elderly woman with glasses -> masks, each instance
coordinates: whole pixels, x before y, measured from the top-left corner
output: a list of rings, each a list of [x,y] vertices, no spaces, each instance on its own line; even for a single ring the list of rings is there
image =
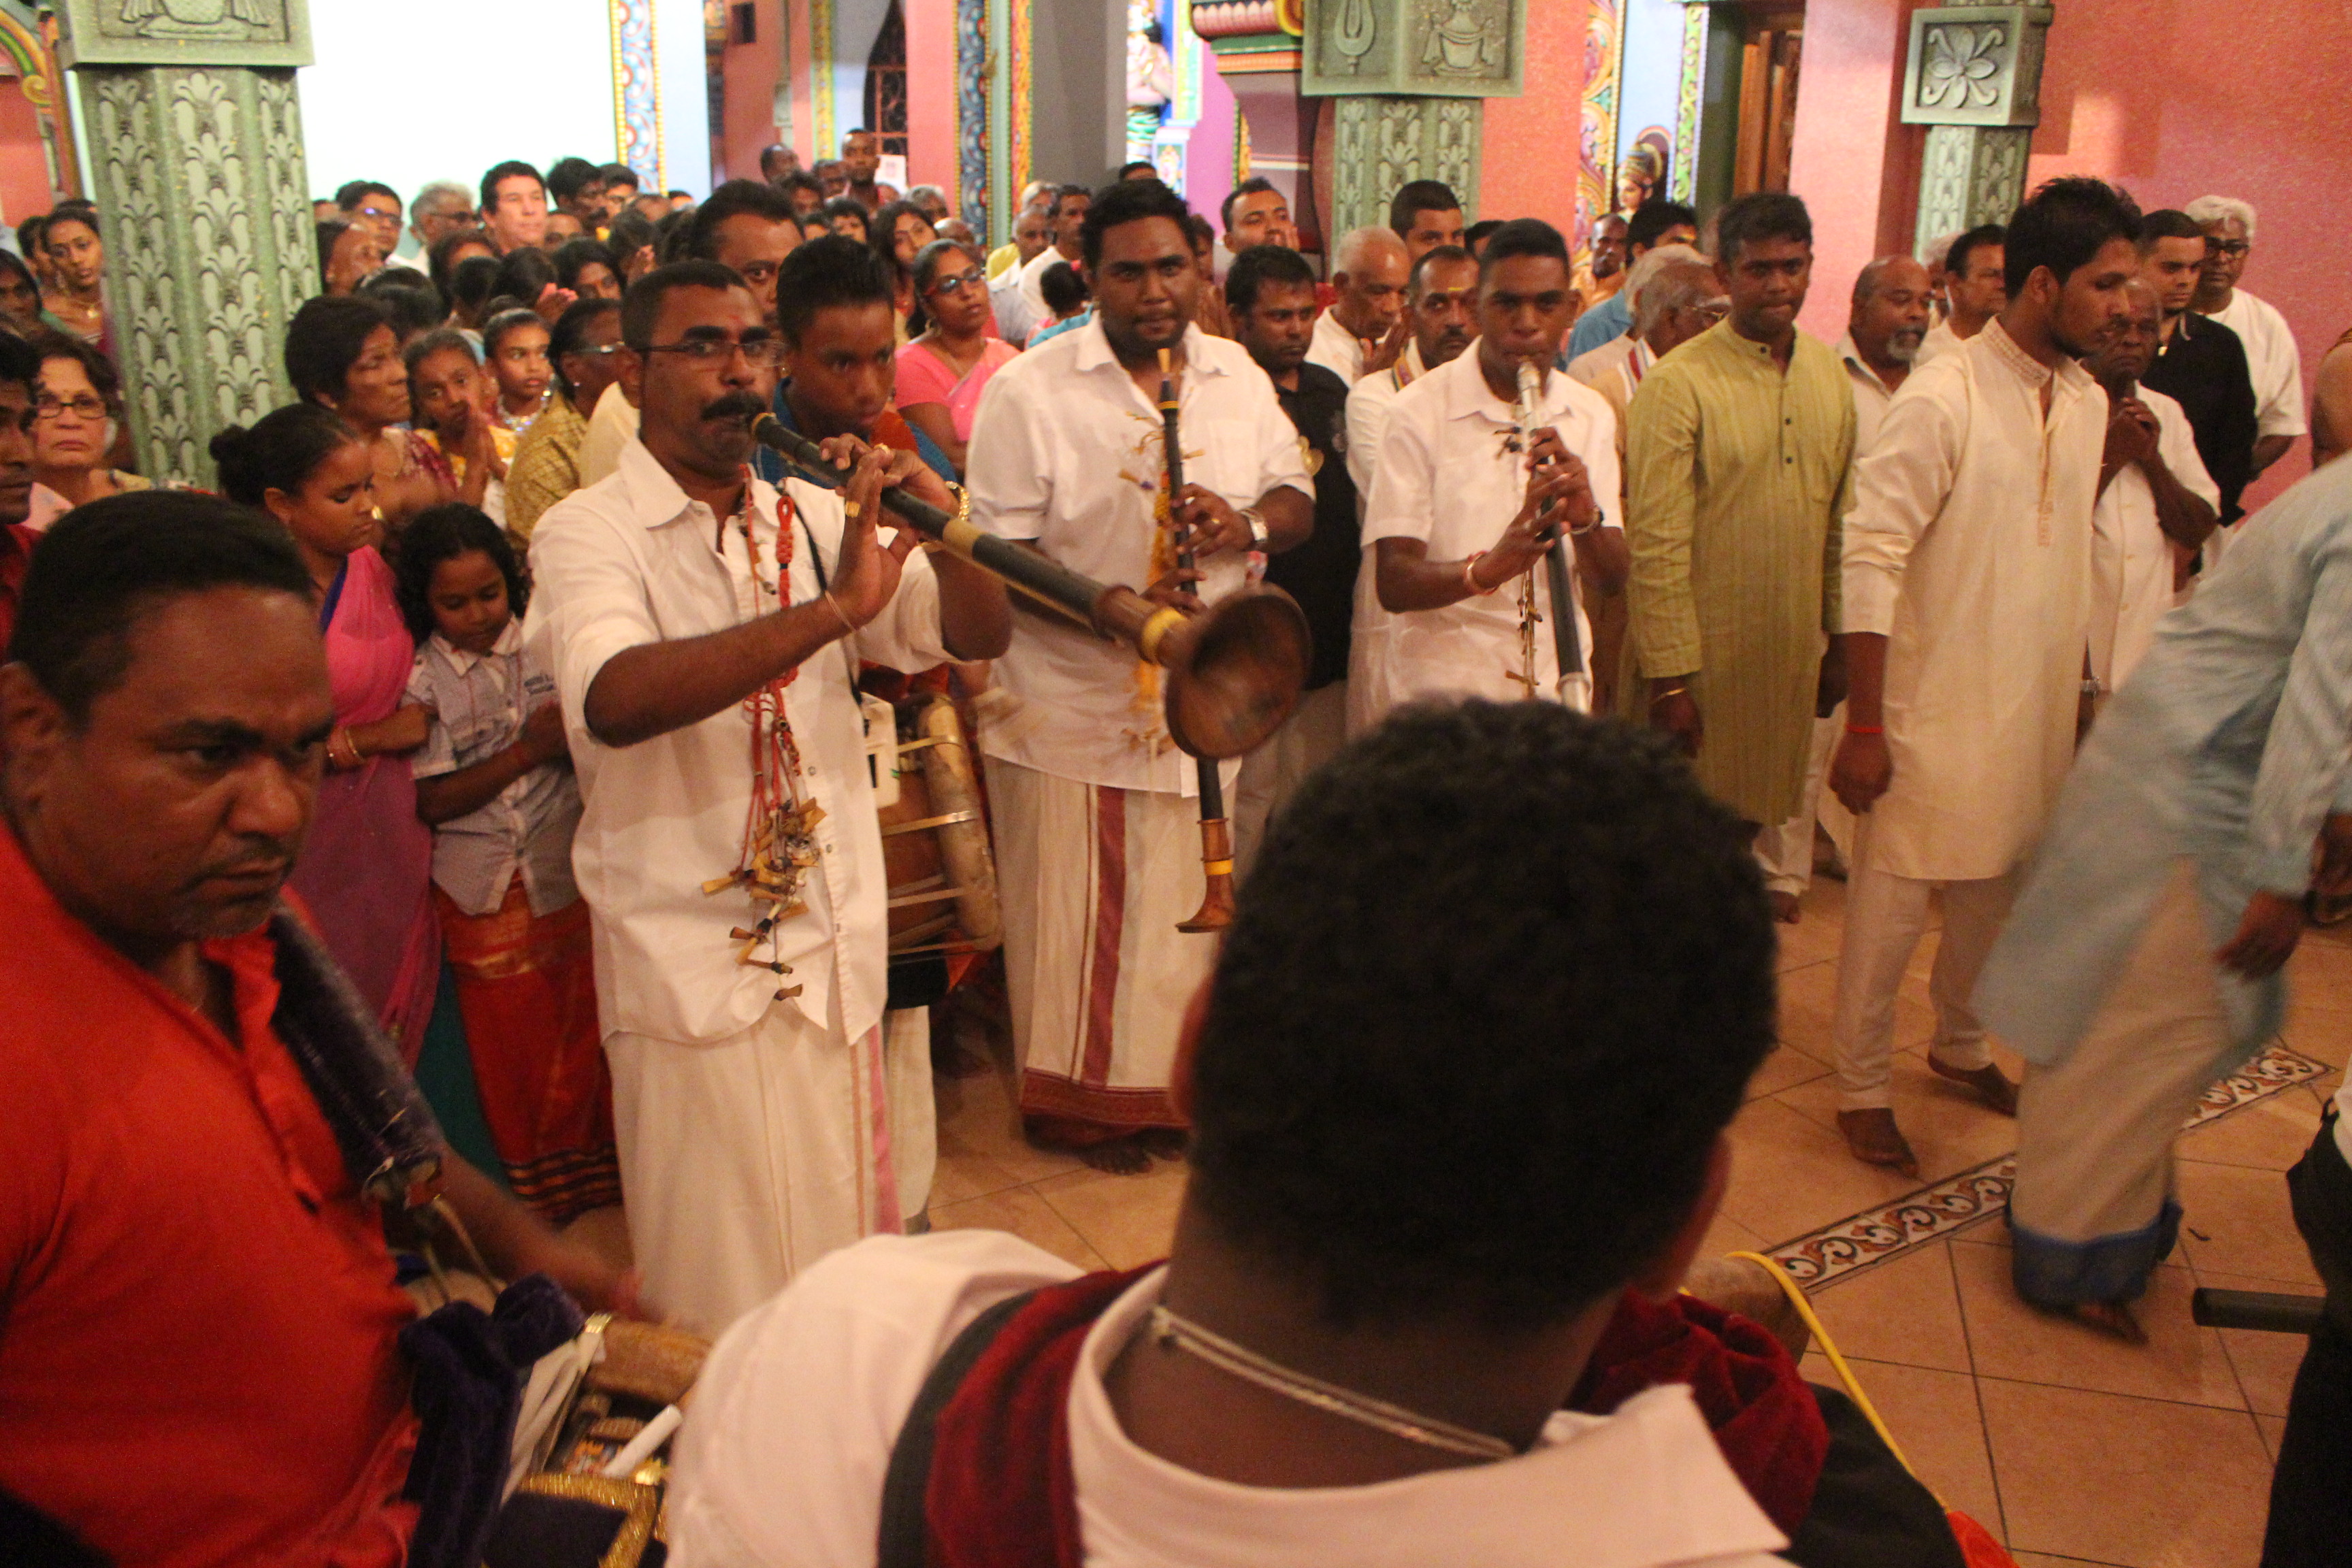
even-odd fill
[[[924,331],[896,353],[896,394],[898,410],[909,424],[939,444],[961,475],[965,469],[968,445],[981,393],[997,370],[1016,356],[1016,349],[990,332],[993,323],[982,259],[975,248],[951,241],[937,241],[924,247],[913,259],[914,289],[929,322]]]
[[[147,479],[107,466],[119,434],[122,409],[120,377],[110,361],[95,347],[67,332],[45,331],[31,341],[42,362],[34,406],[34,486],[27,526],[42,532],[68,510],[105,496],[152,488]]]

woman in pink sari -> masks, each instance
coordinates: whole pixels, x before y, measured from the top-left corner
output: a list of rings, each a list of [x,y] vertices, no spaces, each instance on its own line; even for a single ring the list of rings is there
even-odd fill
[[[967,448],[981,393],[993,373],[1019,352],[1001,339],[988,335],[993,319],[981,257],[973,250],[955,241],[937,241],[919,252],[913,265],[914,289],[927,324],[920,335],[897,351],[895,404],[908,422],[936,441],[961,475],[967,467]]]
[[[407,755],[425,741],[428,717],[423,708],[402,705],[414,658],[414,644],[395,601],[394,574],[373,544],[378,529],[371,446],[334,412],[314,403],[277,409],[248,430],[232,426],[210,444],[224,494],[270,513],[286,525],[312,571],[337,719],[310,833],[289,883],[322,936],[413,1066],[433,1010],[441,962],[440,934],[430,890],[431,832],[419,816]]]

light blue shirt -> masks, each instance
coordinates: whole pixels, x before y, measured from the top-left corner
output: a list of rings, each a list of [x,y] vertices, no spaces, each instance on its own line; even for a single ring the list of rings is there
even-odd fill
[[[1632,310],[1627,289],[1621,288],[1617,292],[1577,319],[1563,359],[1572,359],[1628,333],[1632,325]]]
[[[2352,460],[2322,468],[2247,523],[2192,599],[2163,618],[2150,650],[2101,716],[2075,763],[2024,889],[1987,963],[1975,999],[1984,1021],[2037,1065],[2062,1063],[2083,1037],[2128,961],[2175,862],[2193,858],[2208,934],[2217,949],[2235,932],[2247,901],[2259,890],[2297,897],[2308,889],[2315,842],[2326,815],[2352,811]],[[2252,983],[2225,969],[2218,976],[2233,1037],[2217,1074],[2248,1059],[2278,1028],[2285,994],[2280,977]]]

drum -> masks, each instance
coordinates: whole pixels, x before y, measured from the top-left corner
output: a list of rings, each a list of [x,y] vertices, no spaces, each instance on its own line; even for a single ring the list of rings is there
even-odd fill
[[[973,757],[954,703],[943,695],[926,694],[895,705],[889,723],[868,723],[888,888],[889,951],[894,961],[920,953],[991,952],[1003,942],[996,877]],[[869,697],[869,707],[886,706]]]

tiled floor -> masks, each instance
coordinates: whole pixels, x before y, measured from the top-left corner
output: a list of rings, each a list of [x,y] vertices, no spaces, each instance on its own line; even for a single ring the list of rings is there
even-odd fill
[[[1941,1496],[2008,1542],[2024,1568],[2253,1568],[2259,1551],[2271,1461],[2302,1340],[2194,1326],[2188,1300],[2196,1284],[2304,1292],[2317,1286],[2293,1227],[2281,1173],[2307,1145],[2352,1047],[2352,927],[2311,936],[2294,960],[2286,1043],[2334,1070],[2189,1133],[2180,1147],[2185,1245],[2160,1272],[2141,1311],[2151,1342],[2132,1349],[2024,1309],[2008,1287],[2006,1237],[1998,1219],[1825,1287],[1815,1299],[1821,1315],[1919,1472]],[[1852,1162],[1835,1132],[1827,1044],[1843,885],[1824,879],[1807,896],[1802,923],[1782,931],[1782,1045],[1759,1072],[1733,1132],[1738,1163],[1713,1238],[1724,1251],[1780,1244],[1919,1184]],[[1143,1176],[1107,1176],[1022,1141],[1003,1073],[940,1083],[940,1161],[929,1213],[933,1226],[1006,1228],[1084,1267],[1133,1267],[1165,1254],[1181,1191],[1182,1166],[1161,1162]],[[1927,1072],[1920,1052],[1933,1026],[1925,987],[1934,939],[1918,954],[1898,1016],[1897,1110],[1931,1182],[2013,1149],[2013,1129]],[[1818,1352],[1806,1361],[1809,1376],[1832,1381]]]

